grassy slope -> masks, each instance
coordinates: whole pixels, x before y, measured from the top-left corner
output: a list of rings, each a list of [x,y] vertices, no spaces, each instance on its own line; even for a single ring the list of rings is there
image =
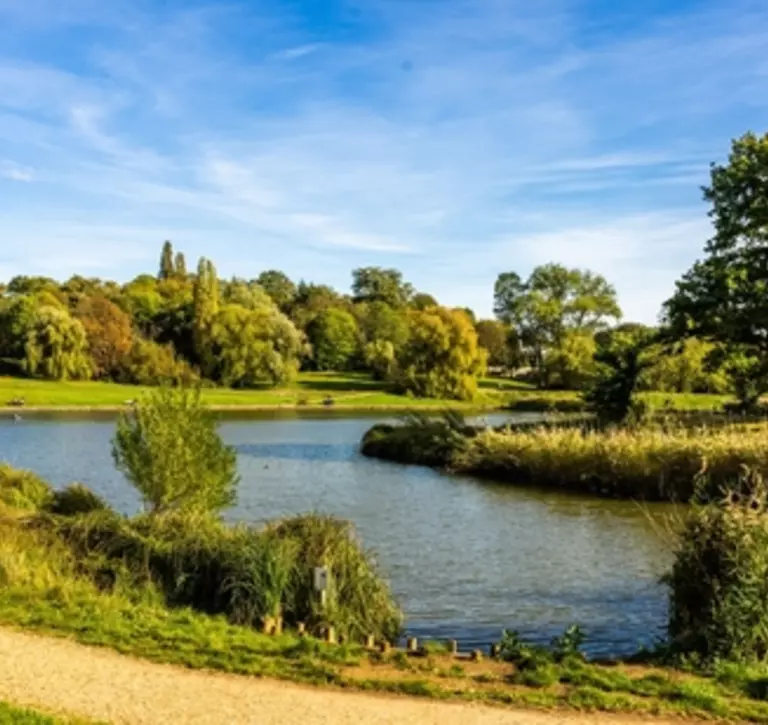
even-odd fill
[[[468,405],[453,401],[411,398],[387,392],[380,383],[363,374],[302,373],[291,387],[248,390],[210,389],[204,391],[205,401],[212,406],[265,408],[322,407],[324,399],[329,396],[334,400],[334,408],[361,409],[375,408],[394,409],[508,407],[524,410],[547,410],[551,408],[571,408],[580,404],[579,393],[572,391],[537,391],[514,381],[483,380],[477,401]],[[0,407],[17,398],[24,398],[26,407],[106,407],[118,407],[139,396],[149,388],[110,383],[88,382],[56,382],[0,377]],[[661,408],[668,399],[678,410],[709,409],[720,406],[727,398],[723,396],[662,394],[652,392],[646,396],[653,405]]]
[[[57,716],[52,716],[26,708],[17,707],[6,702],[0,701],[0,725],[88,725],[88,720],[64,718]]]

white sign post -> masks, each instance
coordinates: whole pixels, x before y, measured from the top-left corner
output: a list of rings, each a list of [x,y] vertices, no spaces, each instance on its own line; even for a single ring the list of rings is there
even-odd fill
[[[314,567],[314,589],[319,594],[321,606],[325,607],[329,582],[329,572],[327,567],[324,566]]]

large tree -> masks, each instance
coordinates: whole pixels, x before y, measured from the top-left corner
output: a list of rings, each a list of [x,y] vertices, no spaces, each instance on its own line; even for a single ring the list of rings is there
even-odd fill
[[[229,304],[222,307],[211,319],[205,333],[204,368],[207,376],[228,386],[247,387],[265,383],[278,384],[291,380],[297,372],[302,346],[301,336],[289,319],[273,306],[251,309],[234,304]]]
[[[102,294],[82,298],[74,313],[85,329],[90,356],[92,360],[94,377],[116,379],[120,374],[124,360],[130,354],[133,344],[133,331],[130,316]]]
[[[585,270],[567,268],[558,264],[548,264],[535,268],[525,283],[515,272],[499,274],[494,291],[494,310],[499,319],[515,327],[525,348],[529,351],[541,385],[549,385],[550,369],[546,357],[561,354],[574,333],[594,333],[621,316],[615,290],[602,276]]]
[[[409,339],[398,353],[396,363],[392,369],[391,377],[400,389],[418,396],[467,400],[473,398],[476,392],[478,377],[485,372],[487,357],[485,350],[478,345],[477,334],[471,321],[463,311],[434,307],[424,311],[410,310]]]
[[[280,271],[276,270],[266,270],[260,274],[256,281],[272,299],[281,311],[288,313],[297,296],[297,288],[287,275]]]
[[[307,332],[313,351],[313,357],[315,365],[318,370],[335,370],[340,371],[348,369],[354,361],[360,347],[360,332],[356,321],[352,314],[343,310],[331,308],[319,314],[310,325]]]
[[[91,373],[91,361],[88,354],[88,343],[85,329],[80,321],[72,317],[67,311],[57,307],[42,306],[37,309],[29,322],[25,338],[25,358],[22,365],[27,374],[56,380],[79,379],[88,378]]]
[[[403,282],[402,273],[395,269],[386,269],[379,267],[365,267],[353,270],[353,295],[356,302],[371,302],[378,301],[386,303],[393,307],[401,307],[407,304],[415,292],[410,284]]]
[[[515,367],[519,361],[519,344],[516,332],[512,327],[505,323],[497,320],[486,320],[478,320],[475,324],[479,345],[488,352],[488,364],[493,367],[508,368]]]
[[[751,132],[733,141],[728,163],[711,165],[710,185],[703,189],[705,200],[712,204],[709,213],[716,233],[706,244],[704,258],[696,262],[677,284],[675,295],[664,306],[671,337],[695,336],[723,344],[730,359],[727,367],[742,405],[750,408],[768,389],[768,134],[759,137]]]

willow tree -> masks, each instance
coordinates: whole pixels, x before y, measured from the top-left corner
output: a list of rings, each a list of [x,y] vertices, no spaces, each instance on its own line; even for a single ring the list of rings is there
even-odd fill
[[[89,378],[92,370],[92,365],[88,353],[88,341],[85,328],[79,320],[73,318],[65,309],[49,306],[42,306],[36,310],[30,321],[25,337],[25,356],[22,366],[27,374],[58,380]]]
[[[212,261],[200,257],[193,289],[193,327],[194,345],[198,358],[205,363],[207,350],[209,346],[208,341],[210,326],[219,309],[219,284],[216,271]]]
[[[400,389],[418,396],[426,397],[460,399],[471,399],[476,394],[478,377],[486,372],[487,352],[479,346],[477,334],[471,321],[463,311],[434,307],[423,311],[413,310],[409,312],[409,340],[399,351],[391,377]]]

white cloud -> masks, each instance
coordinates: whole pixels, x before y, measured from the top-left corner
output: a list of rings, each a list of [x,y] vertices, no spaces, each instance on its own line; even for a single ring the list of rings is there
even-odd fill
[[[12,162],[6,161],[7,162],[0,161],[0,177],[2,177],[14,181],[27,183],[33,181],[35,177],[34,169],[18,165]]]

